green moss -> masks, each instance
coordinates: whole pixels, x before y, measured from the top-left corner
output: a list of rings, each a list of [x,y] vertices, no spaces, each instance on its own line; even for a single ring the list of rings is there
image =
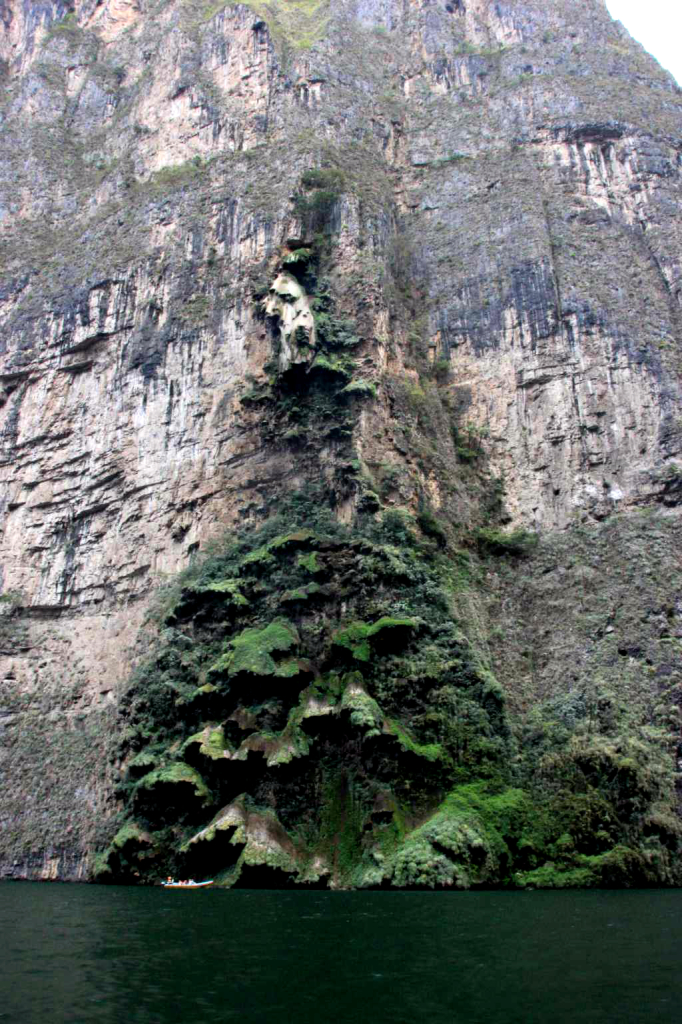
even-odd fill
[[[310,248],[301,247],[294,250],[286,255],[283,260],[283,264],[287,266],[306,264],[310,261],[313,255],[313,250]]]
[[[204,781],[197,771],[183,762],[175,762],[164,766],[147,774],[140,779],[136,785],[137,790],[149,790],[160,784],[179,784],[183,783],[193,785],[195,797],[206,803],[210,802],[211,795]]]
[[[198,744],[201,754],[214,760],[224,758],[226,753],[233,753],[233,748],[225,736],[224,728],[220,726],[213,728],[209,726],[200,732],[195,734],[185,741],[180,751],[181,756],[184,756],[187,747],[194,743]]]
[[[299,555],[298,557],[297,564],[308,572],[315,574],[323,571],[317,560],[317,551],[311,551],[306,555]]]
[[[303,529],[277,536],[270,541],[268,546],[271,550],[292,549],[307,546],[317,540],[313,531]]]
[[[371,654],[371,650],[368,638],[368,631],[370,627],[365,622],[355,622],[350,624],[343,629],[334,634],[333,641],[336,645],[349,651],[356,660],[366,662],[370,660]]]
[[[376,383],[363,379],[354,379],[341,390],[340,394],[351,395],[358,397],[366,397],[377,398],[377,393]]]
[[[213,581],[199,585],[191,586],[187,589],[194,593],[214,593],[225,595],[228,601],[236,607],[248,607],[248,601],[241,592],[240,588],[242,585],[241,580],[232,578],[218,581]]]
[[[263,545],[253,550],[249,551],[241,561],[239,567],[240,575],[254,567],[265,569],[275,564],[275,554],[282,549],[293,549],[308,546],[314,539],[314,534],[307,530],[300,530],[276,536]]]
[[[305,602],[320,592],[320,585],[314,582],[312,582],[293,590],[288,590],[283,593],[281,597],[281,603],[286,603]]]
[[[402,749],[428,761],[433,762],[443,759],[446,755],[441,745],[436,743],[426,744],[421,744],[415,741],[401,724],[394,720],[388,720],[386,724],[389,732],[396,737]]]
[[[323,352],[319,352],[315,357],[311,366],[311,371],[322,371],[348,379],[352,376],[354,365],[353,361],[346,356]],[[342,391],[347,392],[346,387]]]
[[[522,888],[528,887],[553,889],[564,888],[591,888],[603,886],[631,887],[655,883],[656,875],[640,851],[620,844],[597,856],[577,855],[574,866],[548,861],[534,870],[515,874],[515,883]]]
[[[345,772],[324,775],[322,782],[322,806],[319,835],[317,850],[333,868],[333,879],[337,886],[348,886],[362,856],[362,836],[365,811],[362,794],[358,792]]]
[[[112,846],[116,849],[120,850],[129,842],[148,841],[148,837],[136,823],[132,822],[128,822],[120,828],[112,841]]]
[[[128,765],[129,770],[148,767],[152,765],[158,764],[161,755],[158,752],[150,751],[148,747],[136,754],[129,762]]]
[[[468,778],[487,758],[491,764],[505,751],[496,722],[487,712],[487,681],[476,668],[453,622],[444,566],[438,563],[432,544],[420,544],[410,516],[396,511],[367,522],[363,532],[342,526],[312,499],[298,494],[271,520],[209,553],[178,580],[174,601],[167,602],[161,644],[152,666],[141,670],[127,703],[132,743],[154,750],[162,765],[146,779],[155,800],[142,801],[137,794],[151,792],[129,777],[122,790],[131,810],[143,824],[157,827],[155,843],[171,871],[180,847],[196,834],[202,800],[185,794],[175,799],[155,782],[170,764],[202,755],[201,772],[215,807],[233,798],[237,785],[253,798],[255,778],[263,777],[259,794],[268,794],[284,826],[305,838],[306,864],[329,863],[337,884],[373,884],[384,869],[371,851],[378,842],[386,859],[406,830],[371,820],[372,771],[392,779],[406,801],[425,805],[463,773]],[[461,701],[451,715],[444,700],[444,679],[459,679]],[[149,874],[152,865],[131,856],[121,870]],[[301,758],[300,785],[292,787],[284,767]],[[449,734],[461,718],[472,733],[457,745]],[[236,592],[248,599],[248,605],[229,606],[214,598]],[[319,587],[309,576],[323,572],[336,582],[334,587]],[[356,609],[368,617],[339,621],[342,602],[351,614]],[[272,612],[284,601],[292,618],[272,618]],[[247,842],[249,828],[244,823],[235,832],[235,842]],[[348,672],[348,657],[363,664],[362,676]],[[369,775],[359,741],[363,741],[373,766]],[[206,685],[206,675],[211,669],[225,679]],[[253,769],[264,757],[266,769]],[[167,831],[175,818],[176,832]],[[231,879],[235,869],[226,864]]]
[[[275,675],[281,678],[295,678],[305,671],[306,667],[306,663],[296,658],[289,658],[281,662],[276,666]]]
[[[240,571],[256,566],[262,569],[266,569],[270,566],[274,565],[275,560],[270,549],[270,545],[265,545],[250,552],[245,556],[240,565]]]
[[[278,667],[271,655],[286,652],[301,642],[294,626],[284,618],[274,620],[262,629],[256,628],[245,629],[234,639],[228,642],[230,650],[219,659],[211,668],[211,672],[224,672],[231,676],[244,672],[256,675],[291,675],[291,659]]]
[[[112,874],[112,869],[109,862],[110,850],[97,852],[92,859],[91,872],[94,879],[106,880],[106,876]]]
[[[339,705],[342,710],[350,712],[350,719],[353,725],[365,731],[365,737],[379,735],[383,724],[384,716],[376,700],[370,697],[364,687],[364,682],[360,673],[349,673],[344,679],[345,688]]]
[[[135,851],[148,851],[151,843],[151,836],[135,822],[127,822],[117,831],[110,844],[106,849],[96,854],[93,860],[92,873],[95,878],[105,878],[113,875],[116,870],[120,870],[122,865],[126,864],[129,857],[134,856]]]
[[[419,514],[417,518],[418,525],[425,535],[435,540],[441,546],[446,546],[448,538],[445,530],[441,524],[429,509],[423,509]]]
[[[353,622],[333,635],[333,642],[338,646],[349,650],[355,659],[361,661],[370,661],[372,650],[370,642],[375,638],[385,640],[388,633],[392,643],[399,645],[404,636],[405,632],[413,630],[417,624],[414,619],[402,619],[384,616],[372,625],[362,622]]]
[[[417,621],[413,618],[400,618],[388,616],[384,616],[368,628],[367,637],[374,638],[389,632],[391,635],[391,641],[394,642],[397,634],[409,633],[417,627]]]

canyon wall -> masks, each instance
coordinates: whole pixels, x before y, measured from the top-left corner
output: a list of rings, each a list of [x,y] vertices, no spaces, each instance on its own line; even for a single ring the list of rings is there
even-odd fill
[[[602,671],[591,632],[571,623],[572,653],[557,656],[555,638],[532,632],[547,598],[534,576],[551,551],[574,586],[573,530],[587,531],[587,546],[649,516],[665,538],[665,572],[641,588],[641,617],[615,626],[612,606],[592,629],[621,629],[610,669],[616,689],[627,656],[635,692],[651,694],[652,677],[676,685],[681,615],[675,546],[682,478],[680,389],[682,96],[675,82],[609,16],[602,0],[443,0],[302,0],[226,4],[200,0],[0,0],[0,438],[1,587],[0,858],[6,875],[86,878],[122,804],[114,795],[120,695],[154,639],[143,627],[153,594],[228,532],[256,528],[291,494],[320,481],[338,522],[351,527],[360,509],[425,514],[479,565],[471,596],[458,598],[464,632],[475,634],[517,713],[581,686],[568,661],[592,680]],[[267,405],[274,377],[322,367],[314,303],[354,329],[351,396],[319,416],[310,435]],[[543,554],[530,557],[527,589],[517,593],[521,573],[490,564],[480,530],[537,533]],[[618,609],[631,600],[622,588],[623,559],[641,560],[643,578],[652,573],[646,528],[640,546],[606,545],[599,593],[618,592]],[[327,308],[296,260],[324,264]],[[504,646],[489,637],[500,627],[516,639]],[[640,727],[653,727],[644,697]]]

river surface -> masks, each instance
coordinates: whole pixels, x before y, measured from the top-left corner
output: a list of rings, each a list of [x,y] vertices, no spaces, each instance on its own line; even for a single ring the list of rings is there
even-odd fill
[[[274,891],[166,891],[162,889],[0,882],[0,1021],[15,1024],[280,1024],[446,1024],[668,1024],[679,1019],[682,996],[682,891],[474,893],[345,893]]]

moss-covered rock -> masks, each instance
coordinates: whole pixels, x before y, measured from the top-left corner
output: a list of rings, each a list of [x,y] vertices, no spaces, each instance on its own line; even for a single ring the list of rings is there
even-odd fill
[[[298,673],[298,665],[292,658],[276,663],[272,655],[289,651],[300,643],[296,629],[286,619],[275,619],[262,629],[254,628],[244,630],[234,639],[229,642],[229,650],[212,667],[210,671],[234,676],[240,673],[248,673],[254,675],[279,675],[287,677]]]
[[[127,810],[127,825],[102,859],[109,877],[148,879],[191,865],[192,874],[215,874],[223,885],[262,881],[270,868],[285,883],[343,886],[451,887],[489,886],[542,887],[661,884],[678,880],[682,833],[675,807],[674,751],[680,699],[674,671],[650,700],[624,677],[639,703],[627,702],[602,683],[521,704],[521,692],[512,691],[513,713],[470,618],[460,620],[458,610],[475,599],[476,561],[418,537],[411,516],[393,511],[343,526],[304,492],[263,525],[232,537],[203,562],[195,562],[173,586],[154,655],[133,681],[123,709],[128,728],[122,752],[128,769],[120,791]],[[224,809],[239,798],[241,818],[228,840],[208,841],[227,827]],[[488,552],[498,577],[519,580],[515,563]],[[224,601],[212,581],[236,581],[244,602]],[[526,572],[543,574],[543,545],[526,560]],[[284,603],[289,617],[276,613]]]
[[[371,838],[386,822],[372,818],[376,793],[394,791],[391,804],[402,819],[436,806],[442,787],[481,771],[486,775],[504,773],[508,731],[496,705],[493,715],[486,710],[489,682],[455,625],[447,560],[412,530],[410,518],[387,516],[345,527],[299,494],[288,509],[261,527],[229,541],[206,561],[195,563],[173,587],[173,600],[161,602],[165,618],[156,653],[134,679],[123,708],[129,727],[123,751],[129,767],[120,792],[136,825],[150,838],[137,871],[150,878],[181,865],[203,816],[210,822],[221,807],[241,794],[246,810],[269,804],[291,842],[298,871],[306,878],[315,859],[330,865],[329,883],[346,886],[366,877]],[[458,695],[451,707],[467,716],[456,728],[445,698],[450,688]],[[283,602],[290,610],[288,618],[271,614]],[[239,872],[231,865],[224,879],[236,882]],[[192,866],[196,876],[199,853],[192,843]],[[244,601],[216,600],[239,592]],[[302,525],[315,516],[315,531]],[[173,790],[182,782],[182,799]]]

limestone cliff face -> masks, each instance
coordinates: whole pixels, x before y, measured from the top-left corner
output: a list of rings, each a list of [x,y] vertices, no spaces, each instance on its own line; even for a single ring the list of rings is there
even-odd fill
[[[1,584],[6,599],[0,667],[5,808],[7,870],[74,876],[87,870],[84,854],[97,843],[97,822],[111,812],[111,770],[106,741],[121,685],[145,650],[138,633],[152,591],[228,528],[259,521],[266,509],[319,473],[341,522],[352,523],[363,489],[341,473],[349,458],[346,441],[332,431],[305,445],[280,435],[277,417],[265,428],[260,396],[274,370],[314,366],[316,325],[305,282],[291,267],[324,226],[332,248],[329,273],[336,311],[356,325],[360,370],[354,385],[375,397],[354,406],[353,456],[386,505],[416,511],[426,498],[435,515],[464,529],[477,527],[485,482],[459,472],[473,452],[505,487],[503,522],[548,534],[638,508],[674,510],[680,497],[680,404],[682,97],[673,80],[610,19],[602,0],[432,0],[223,4],[199,0],[0,0],[0,259]]]

